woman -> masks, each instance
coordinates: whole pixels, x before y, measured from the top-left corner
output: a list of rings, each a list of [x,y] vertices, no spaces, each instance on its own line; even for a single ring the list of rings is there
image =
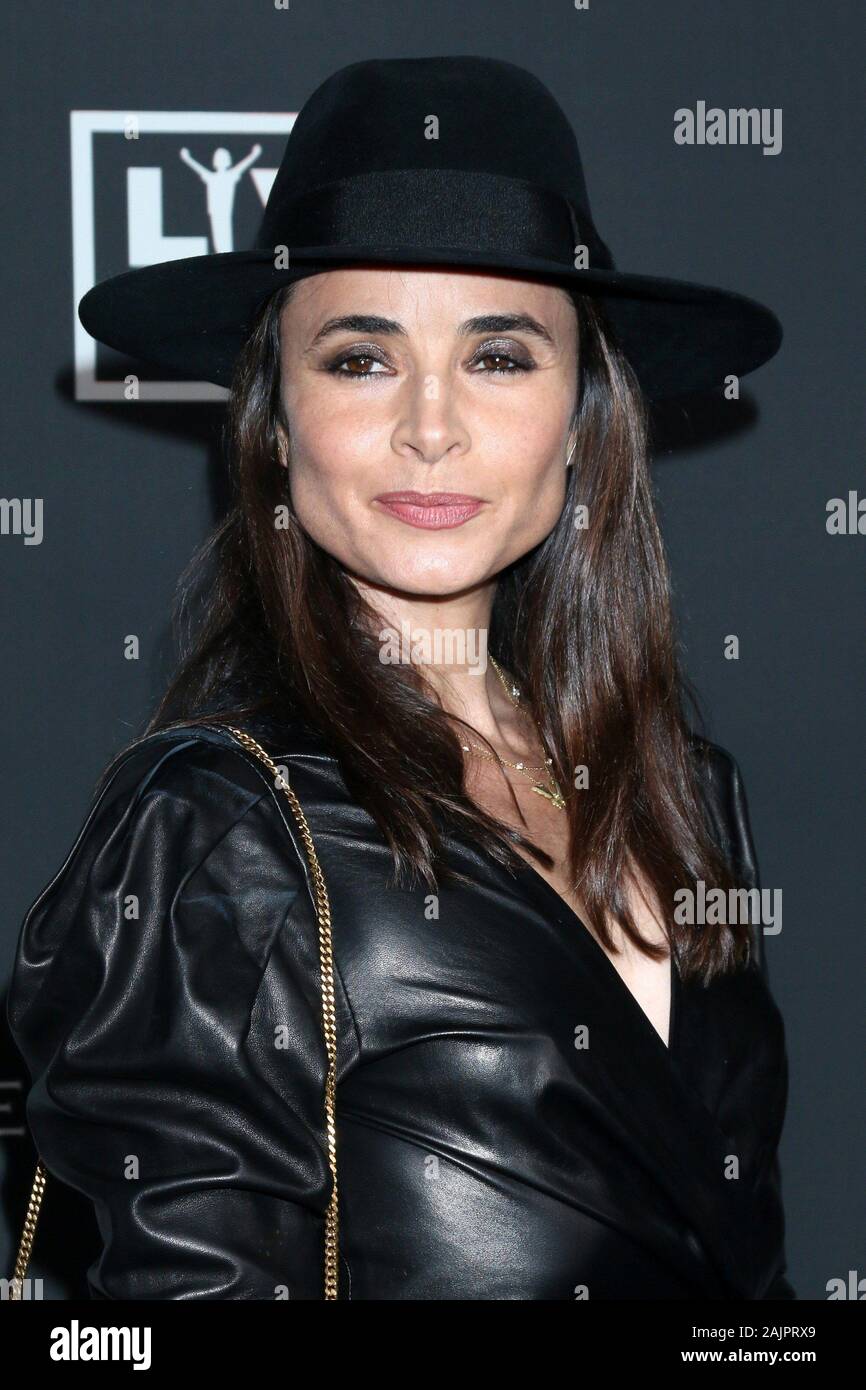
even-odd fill
[[[480,58],[358,63],[327,80],[298,117],[253,251],[168,263],[97,285],[79,311],[95,337],[169,367],[232,386],[229,421],[237,501],[201,559],[202,630],[145,733],[112,761],[68,861],[26,916],[9,1003],[10,1026],[34,1076],[27,1115],[45,1167],[94,1201],[104,1249],[87,1276],[96,1299],[315,1299],[325,1295],[365,1299],[788,1298],[777,1148],[788,1086],[783,1023],[766,983],[760,922],[729,909],[759,885],[742,779],[732,756],[688,727],[675,651],[667,576],[647,469],[645,400],[747,372],[776,351],[780,329],[770,312],[734,294],[617,272],[592,222],[574,136],[550,93],[522,69]],[[712,891],[726,910],[700,915]]]

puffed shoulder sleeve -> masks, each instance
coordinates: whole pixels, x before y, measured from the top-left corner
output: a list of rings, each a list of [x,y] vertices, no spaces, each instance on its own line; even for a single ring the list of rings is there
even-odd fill
[[[316,918],[301,864],[269,789],[238,750],[198,739],[156,737],[127,758],[98,796],[63,867],[29,910],[19,937],[7,1010],[11,1031],[32,1075],[25,1113],[45,1168],[93,1201],[101,1237],[102,1253],[87,1272],[92,1297],[112,1300],[323,1298],[324,1218],[331,1191],[323,1112],[328,1057],[323,1036]]]
[[[692,744],[696,755],[705,807],[714,837],[731,866],[738,884],[745,888],[761,891],[760,873],[753,835],[748,802],[742,772],[736,759],[726,748],[692,734]],[[754,923],[752,935],[754,958],[764,979],[768,983],[767,962],[761,921]]]
[[[698,756],[706,808],[715,839],[730,863],[737,883],[748,889],[761,890],[761,879],[744,780],[739,764],[731,751],[693,734],[693,744]],[[766,1300],[795,1300],[797,1295],[787,1276],[787,1265],[781,1169],[778,1146],[788,1095],[788,1067],[783,1020],[773,1000],[770,1006],[778,1022],[780,1037],[774,1104],[772,1108],[772,1126],[768,1139],[768,1154],[761,1185],[757,1193],[768,1228],[776,1233],[771,1243],[774,1257],[772,1271],[760,1296]],[[753,927],[754,961],[769,996],[770,986],[763,935],[763,923],[759,920]],[[761,1118],[768,1123],[769,1116]]]

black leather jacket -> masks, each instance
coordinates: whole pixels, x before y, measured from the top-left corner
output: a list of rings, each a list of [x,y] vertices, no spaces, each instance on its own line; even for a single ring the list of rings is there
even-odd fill
[[[425,892],[390,889],[391,856],[371,817],[349,797],[336,760],[309,733],[287,728],[266,746],[287,772],[310,824],[331,901],[336,969],[338,1045],[337,1127],[341,1299],[793,1299],[787,1278],[777,1148],[786,1105],[787,1069],[783,1021],[766,984],[760,925],[750,966],[705,988],[674,977],[669,1049],[585,926],[535,870],[513,877],[474,847],[450,841],[449,853],[476,885],[441,890],[436,912]],[[88,1275],[92,1297],[114,1299],[322,1299],[323,1217],[330,1191],[322,1102],[327,1062],[322,1032],[315,899],[297,825],[264,768],[225,733],[194,725],[157,734],[127,753],[96,800],[63,866],[29,910],[20,934],[8,1006],[9,1025],[34,1079],[25,1113],[48,1172],[93,1199],[104,1246]],[[727,751],[694,737],[709,821],[745,887],[759,884],[742,780]],[[589,1027],[590,1048],[574,1046],[579,1026]]]

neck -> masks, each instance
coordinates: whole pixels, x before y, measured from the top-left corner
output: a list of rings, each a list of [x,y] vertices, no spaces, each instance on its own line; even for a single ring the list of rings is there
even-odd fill
[[[431,685],[444,710],[464,720],[504,756],[526,757],[534,746],[526,718],[514,707],[489,658],[487,640],[496,582],[455,595],[444,597],[412,596],[354,579],[355,584],[378,615],[382,660],[412,660]]]

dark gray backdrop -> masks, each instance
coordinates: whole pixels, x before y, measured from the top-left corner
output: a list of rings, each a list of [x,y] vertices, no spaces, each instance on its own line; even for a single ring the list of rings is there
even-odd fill
[[[44,499],[42,544],[0,534],[3,575],[3,919],[0,988],[4,986],[23,914],[70,849],[100,767],[140,726],[164,680],[170,657],[169,609],[176,578],[225,501],[217,447],[220,405],[99,403],[74,399],[70,111],[291,112],[334,69],[362,58],[467,53],[508,59],[533,69],[559,98],[578,130],[596,220],[620,266],[734,288],[772,305],[786,329],[780,356],[744,382],[741,402],[689,402],[661,414],[656,479],[687,669],[705,698],[711,736],[734,752],[744,772],[764,886],[783,889],[784,930],[767,941],[771,984],[786,1020],[792,1088],[782,1151],[791,1279],[801,1298],[826,1298],[827,1280],[866,1270],[863,1241],[863,535],[826,533],[826,502],[865,487],[861,439],[862,197],[860,8],[851,0],[727,0],[723,5],[681,0],[593,0],[584,13],[567,0],[352,4],[296,0],[284,12],[265,0],[92,0],[84,7],[7,1],[2,11],[4,224],[3,497]],[[783,150],[770,156],[755,146],[677,146],[673,111],[699,102],[783,110]],[[94,143],[96,277],[126,269],[122,150],[103,135]],[[35,1267],[51,1296],[72,1289],[58,1259],[82,1213],[61,1192],[49,1192]],[[2,1209],[10,1227],[2,1271],[10,1267],[34,1160],[29,1139],[12,1135],[3,1142]],[[184,234],[206,234],[200,188],[173,166],[166,183],[166,220]],[[25,1072],[5,1029],[0,1027],[1,1128],[20,1127]],[[221,142],[239,160],[257,137],[242,132],[215,140],[178,136],[200,159]],[[242,241],[251,237],[257,208],[248,183],[237,210]],[[124,660],[122,639],[140,636],[140,660]],[[740,636],[740,660],[724,660],[723,638]],[[265,163],[277,163],[284,139],[270,136]]]

